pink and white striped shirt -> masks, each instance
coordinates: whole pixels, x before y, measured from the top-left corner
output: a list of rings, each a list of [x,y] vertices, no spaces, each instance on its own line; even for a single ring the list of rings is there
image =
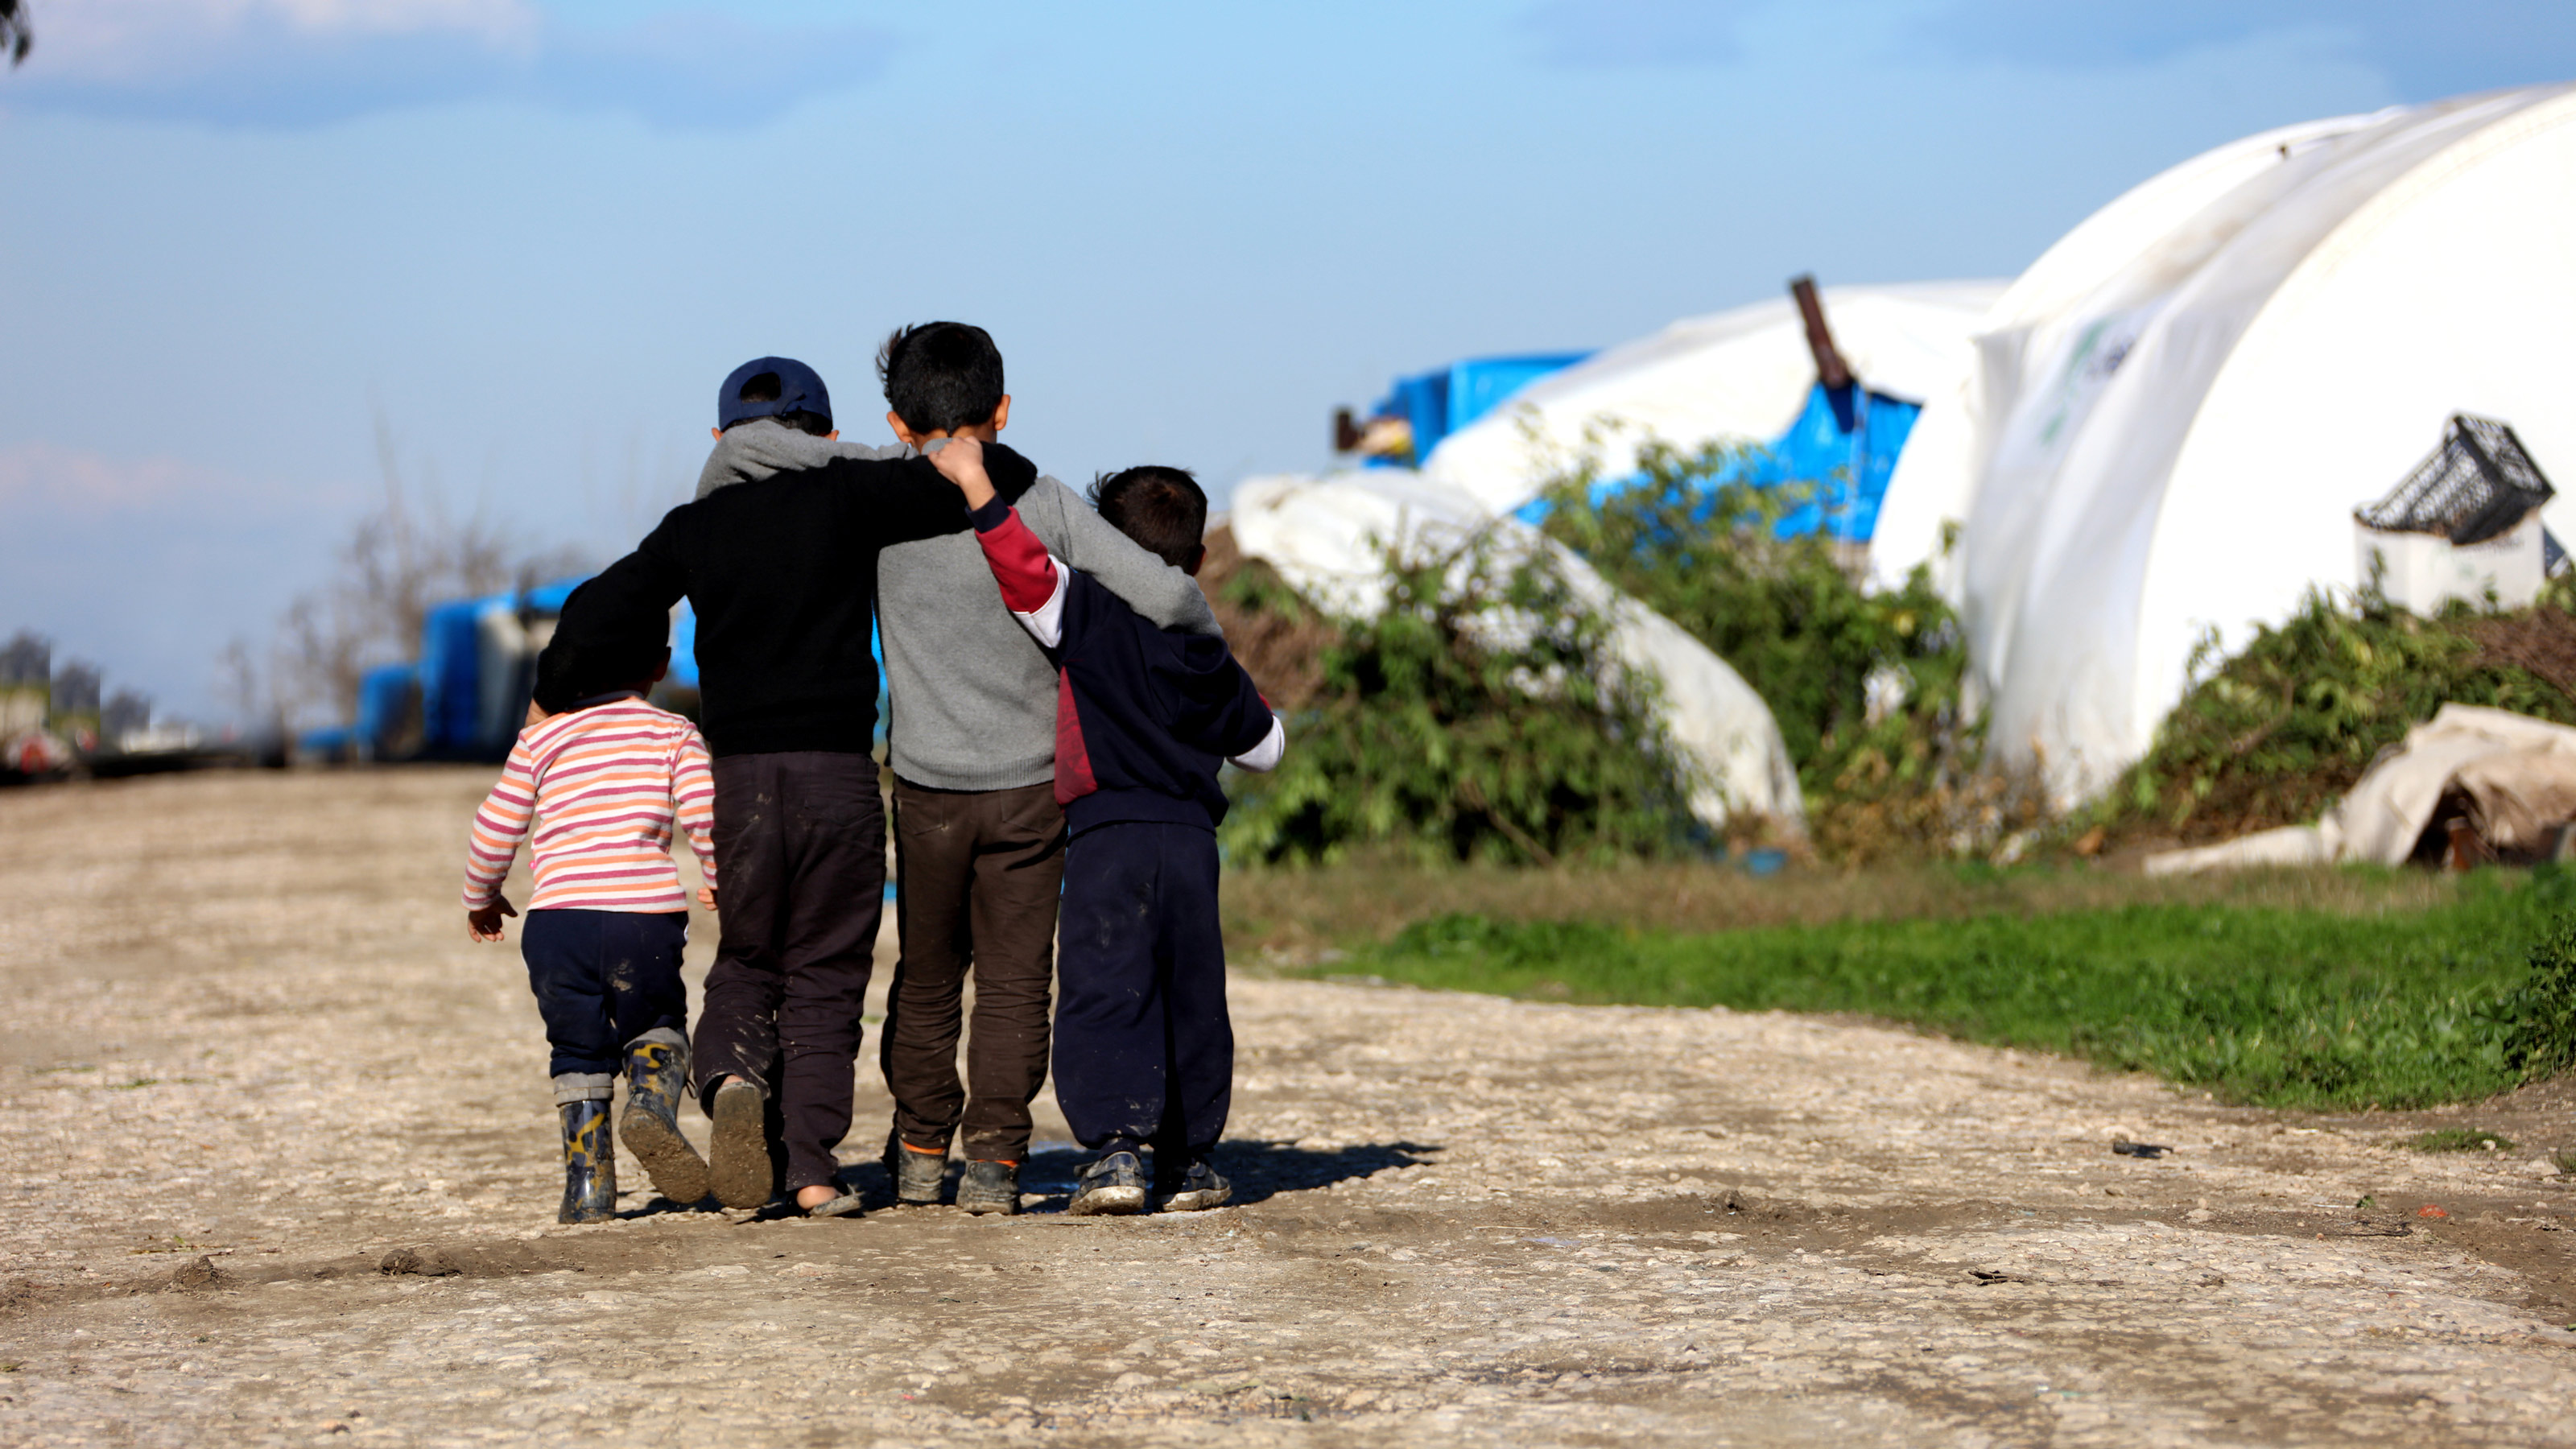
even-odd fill
[[[495,900],[522,839],[530,839],[535,887],[528,909],[582,909],[644,913],[684,911],[688,905],[670,849],[675,825],[685,830],[708,882],[715,882],[712,834],[714,788],[708,752],[697,729],[687,719],[629,698],[551,717],[521,732],[500,779],[473,819],[463,903],[473,911]]]

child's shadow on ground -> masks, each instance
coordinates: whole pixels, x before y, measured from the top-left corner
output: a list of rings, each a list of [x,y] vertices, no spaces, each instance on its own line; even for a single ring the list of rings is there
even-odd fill
[[[1231,1206],[1259,1203],[1279,1194],[1313,1190],[1344,1181],[1368,1178],[1382,1171],[1429,1163],[1441,1146],[1408,1142],[1306,1148],[1288,1142],[1230,1139],[1219,1143],[1212,1162],[1232,1185]],[[1077,1172],[1094,1154],[1073,1147],[1042,1147],[1034,1150],[1021,1172],[1021,1192],[1046,1199],[1028,1206],[1035,1211],[1061,1211],[1074,1190]],[[871,1212],[895,1206],[892,1182],[881,1162],[844,1163],[837,1178],[846,1189],[861,1196]],[[711,1204],[680,1205],[656,1195],[644,1207],[619,1214],[629,1219],[706,1210]],[[757,1214],[759,1220],[798,1216],[793,1206],[778,1200]],[[961,1164],[950,1163],[945,1196],[953,1195]]]
[[[1428,1155],[1442,1150],[1436,1145],[1407,1142],[1349,1145],[1330,1148],[1300,1147],[1290,1143],[1231,1138],[1220,1143],[1213,1155],[1213,1165],[1232,1184],[1231,1206],[1262,1202],[1279,1193],[1305,1191],[1429,1161]],[[1093,1155],[1078,1149],[1045,1149],[1034,1151],[1022,1174],[1023,1192],[1047,1194],[1046,1209],[1059,1209],[1074,1190],[1076,1173]]]

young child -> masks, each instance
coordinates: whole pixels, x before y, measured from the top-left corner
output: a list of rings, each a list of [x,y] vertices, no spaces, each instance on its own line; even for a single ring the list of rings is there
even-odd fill
[[[1071,1213],[1134,1214],[1149,1206],[1140,1151],[1153,1148],[1155,1190],[1168,1210],[1212,1209],[1230,1198],[1230,1186],[1208,1161],[1228,1116],[1233,1050],[1217,904],[1219,869],[1214,832],[1228,805],[1216,778],[1221,759],[1262,772],[1278,764],[1285,731],[1221,639],[1159,630],[1100,585],[1053,559],[986,478],[977,440],[957,437],[932,458],[941,474],[958,485],[1005,604],[1050,654],[1059,671],[1055,787],[1071,832],[1061,910],[1058,1006],[1052,1055],[1056,1096],[1078,1141],[1099,1155],[1080,1171]],[[1101,517],[1151,552],[1194,575],[1204,558],[1205,496],[1187,472],[1147,466],[1104,478],[1095,491]]]
[[[615,1217],[614,1147],[608,1117],[614,1079],[622,1067],[629,1081],[623,1133],[665,1197],[687,1205],[709,1194],[708,1166],[679,1133],[676,1111],[689,1079],[685,988],[679,975],[688,905],[669,850],[675,823],[686,832],[708,883],[699,898],[713,907],[712,782],[707,749],[691,722],[645,703],[643,696],[667,667],[668,649],[659,639],[637,635],[582,645],[559,642],[543,654],[530,716],[497,783],[473,820],[464,902],[473,939],[497,942],[514,907],[498,893],[523,838],[531,839],[535,889],[523,927],[523,953],[553,1053],[550,1067],[565,1147],[566,1185],[557,1220],[577,1224]]]

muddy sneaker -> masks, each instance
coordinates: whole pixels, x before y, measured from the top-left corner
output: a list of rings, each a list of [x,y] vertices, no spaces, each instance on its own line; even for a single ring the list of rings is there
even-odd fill
[[[813,1206],[801,1206],[801,1210],[808,1218],[861,1217],[865,1215],[864,1201],[856,1194],[844,1191],[838,1195]]]
[[[1018,1164],[1010,1162],[969,1160],[966,1164],[956,1191],[955,1204],[967,1212],[977,1214],[1016,1214],[1019,1210]]]
[[[765,1127],[764,1095],[757,1086],[736,1079],[719,1085],[709,1106],[713,1125],[709,1153],[709,1186],[720,1203],[731,1209],[756,1209],[767,1205],[774,1191],[774,1169]]]
[[[1142,1166],[1134,1152],[1110,1152],[1079,1171],[1075,1193],[1066,1210],[1072,1215],[1133,1215],[1145,1211],[1147,1204],[1147,1182]]]
[[[639,1038],[627,1046],[628,1096],[618,1129],[662,1196],[684,1206],[697,1203],[709,1195],[709,1167],[682,1134],[676,1117],[688,1071],[686,1041],[676,1032],[663,1028]]]
[[[945,1152],[929,1152],[913,1148],[901,1140],[898,1134],[890,1133],[883,1159],[899,1205],[936,1205],[939,1201],[947,1160]]]
[[[616,1217],[615,1163],[609,1104],[605,1099],[564,1102],[559,1108],[565,1157],[565,1188],[557,1220],[562,1223],[585,1223],[612,1220]]]
[[[1192,1161],[1184,1175],[1176,1182],[1162,1188],[1163,1210],[1184,1212],[1211,1209],[1230,1200],[1231,1184],[1204,1161]]]

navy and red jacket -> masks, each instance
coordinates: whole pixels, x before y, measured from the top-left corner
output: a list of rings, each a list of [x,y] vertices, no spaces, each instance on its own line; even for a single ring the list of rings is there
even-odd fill
[[[1284,748],[1284,729],[1222,639],[1163,631],[1096,582],[1056,560],[1000,497],[969,515],[1007,606],[1048,652],[1059,672],[1055,792],[1073,834],[1117,822],[1158,822],[1214,829],[1228,810],[1217,769],[1228,759],[1247,770],[1274,768]]]

